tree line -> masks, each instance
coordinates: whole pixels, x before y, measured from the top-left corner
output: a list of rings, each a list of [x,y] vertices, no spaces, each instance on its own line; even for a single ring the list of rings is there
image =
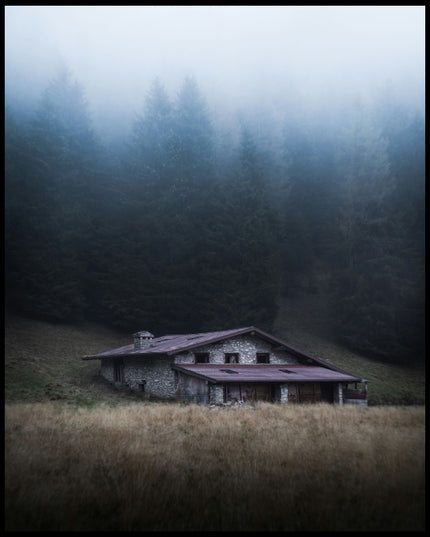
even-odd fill
[[[269,117],[257,133],[252,114],[243,119],[229,151],[223,151],[223,127],[216,123],[195,79],[187,77],[173,100],[159,79],[154,80],[143,100],[144,108],[135,118],[122,152],[104,146],[92,125],[83,89],[66,70],[49,83],[31,119],[23,122],[16,110],[6,108],[5,135],[5,187],[6,307],[22,313],[58,321],[94,320],[129,330],[148,329],[158,333],[212,330],[253,324],[270,331],[276,315],[278,298],[309,293],[324,293],[331,307],[335,335],[352,348],[389,360],[409,360],[423,358],[424,342],[424,117],[383,97],[368,107],[357,102],[333,122],[292,111],[279,120],[281,128],[274,129]]]

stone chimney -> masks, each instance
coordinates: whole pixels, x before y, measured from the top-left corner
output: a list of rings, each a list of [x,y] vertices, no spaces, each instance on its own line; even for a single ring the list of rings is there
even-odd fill
[[[154,338],[154,335],[147,331],[143,331],[133,334],[134,340],[134,348],[135,350],[139,350],[144,349],[150,347],[152,339]]]

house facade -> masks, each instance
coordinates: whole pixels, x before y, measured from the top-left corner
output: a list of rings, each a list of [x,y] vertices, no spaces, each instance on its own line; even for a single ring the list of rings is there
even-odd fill
[[[101,360],[100,374],[107,380],[119,386],[124,385],[152,397],[207,404],[224,404],[257,401],[270,401],[282,403],[300,403],[323,402],[338,404],[356,404],[367,406],[366,381],[296,349],[275,337],[255,327],[212,332],[155,337],[149,332],[134,333],[134,343],[119,348],[84,357],[85,360]],[[357,389],[359,383],[365,387]]]

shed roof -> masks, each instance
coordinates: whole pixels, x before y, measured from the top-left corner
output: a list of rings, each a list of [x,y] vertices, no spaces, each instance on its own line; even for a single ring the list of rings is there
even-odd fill
[[[280,382],[360,382],[361,379],[350,374],[319,366],[296,365],[266,364],[251,365],[239,364],[175,364],[170,366],[175,370],[215,383],[235,383]]]

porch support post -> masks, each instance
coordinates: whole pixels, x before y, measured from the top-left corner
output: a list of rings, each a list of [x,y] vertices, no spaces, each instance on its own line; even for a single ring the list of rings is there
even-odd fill
[[[334,387],[334,402],[340,405],[341,406],[343,406],[344,403],[343,398],[343,387],[342,383],[337,383]]]
[[[286,383],[280,385],[280,401],[278,401],[282,404],[284,404],[288,402],[288,384]]]

